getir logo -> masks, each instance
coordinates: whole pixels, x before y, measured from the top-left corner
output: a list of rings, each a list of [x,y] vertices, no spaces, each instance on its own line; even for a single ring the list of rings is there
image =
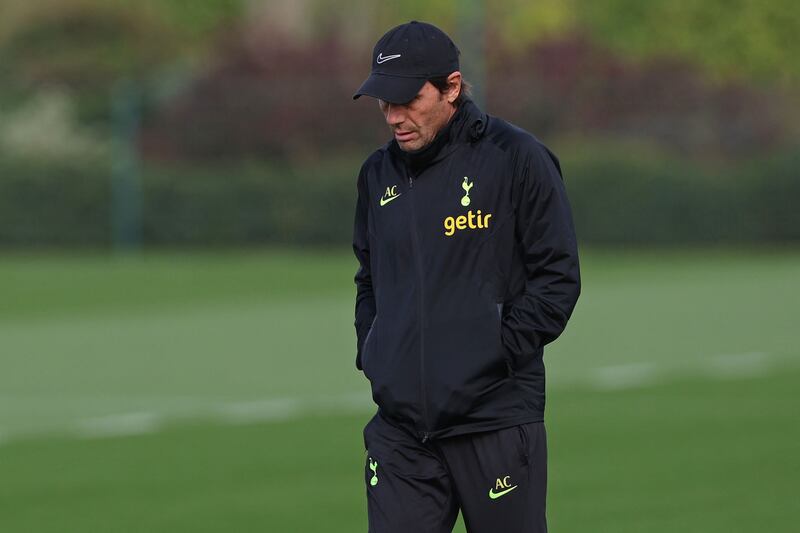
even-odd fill
[[[449,216],[444,219],[444,234],[449,237],[453,236],[457,230],[461,230],[488,229],[490,220],[492,214],[482,214],[481,210],[477,210],[477,214],[471,210],[465,215],[460,215],[455,217]]]

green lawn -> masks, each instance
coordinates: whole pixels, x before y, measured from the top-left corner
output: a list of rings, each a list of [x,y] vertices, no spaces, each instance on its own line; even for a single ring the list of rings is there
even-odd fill
[[[117,259],[101,256],[6,256],[0,258],[0,514],[0,532],[85,531],[214,531],[349,532],[366,530],[361,429],[370,415],[368,386],[353,365],[353,260],[349,254],[273,252],[242,254],[159,254]],[[550,462],[549,516],[552,532],[796,531],[796,481],[800,475],[800,401],[797,392],[800,381],[800,252],[589,252],[583,256],[584,291],[568,331],[547,353]]]

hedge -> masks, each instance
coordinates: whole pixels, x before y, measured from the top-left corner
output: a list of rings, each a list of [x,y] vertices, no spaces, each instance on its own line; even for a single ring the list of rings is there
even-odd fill
[[[719,243],[726,244],[798,243],[800,237],[800,150],[750,161],[743,164],[701,164],[655,156],[643,157],[630,153],[593,153],[566,160],[563,164],[579,239],[589,243],[658,245]]]
[[[583,243],[657,245],[721,243],[739,244],[800,243],[800,150],[733,166],[729,164],[710,165],[619,150],[575,150],[561,157],[579,238]],[[143,165],[140,181],[143,193],[142,238],[145,246],[233,246],[279,244],[347,246],[351,237],[356,173],[361,162],[355,158],[296,165],[252,161],[233,164],[179,165]],[[0,245],[6,248],[47,247],[105,247],[111,245],[110,164],[98,162],[57,163],[0,157]]]

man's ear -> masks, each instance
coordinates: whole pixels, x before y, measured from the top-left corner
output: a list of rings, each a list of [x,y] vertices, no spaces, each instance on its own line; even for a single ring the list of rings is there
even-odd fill
[[[459,71],[455,71],[449,75],[447,79],[448,87],[446,94],[446,98],[449,103],[453,104],[460,94],[462,87],[462,76]]]

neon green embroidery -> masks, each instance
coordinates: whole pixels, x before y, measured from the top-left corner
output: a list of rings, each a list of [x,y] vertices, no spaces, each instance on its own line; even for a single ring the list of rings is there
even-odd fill
[[[511,487],[510,487],[505,490],[495,493],[492,488],[489,491],[489,495],[490,499],[496,499],[512,491],[518,487],[519,486],[515,485]]]
[[[372,458],[369,458],[369,465],[370,469],[373,473],[373,475],[371,479],[370,480],[370,485],[372,486],[376,486],[378,482],[378,478],[377,473],[378,464],[377,461],[373,462]]]
[[[462,186],[465,192],[465,196],[461,200],[461,204],[465,207],[469,206],[471,201],[469,197],[469,193],[475,182],[468,182],[468,177],[465,176],[463,181]]]
[[[512,491],[518,487],[518,485],[511,485],[511,476],[508,475],[502,478],[497,478],[496,481],[495,487],[489,490],[489,498],[494,500]],[[499,492],[495,492],[494,490],[499,490]]]

